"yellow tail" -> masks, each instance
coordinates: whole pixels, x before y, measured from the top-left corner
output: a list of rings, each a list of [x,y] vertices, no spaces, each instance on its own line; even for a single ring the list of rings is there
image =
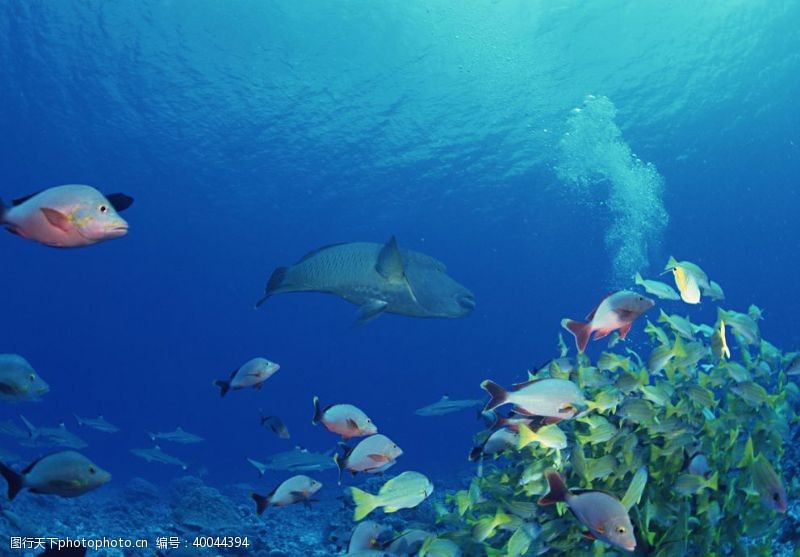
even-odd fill
[[[351,487],[350,489],[351,495],[355,504],[354,519],[356,521],[360,521],[372,512],[378,505],[377,498],[373,495],[357,488]]]
[[[538,437],[534,431],[527,425],[521,424],[519,428],[518,440],[517,447],[517,451],[522,449],[531,443],[538,440]]]

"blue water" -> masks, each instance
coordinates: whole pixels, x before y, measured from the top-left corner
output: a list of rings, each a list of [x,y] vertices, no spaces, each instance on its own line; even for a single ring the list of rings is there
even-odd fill
[[[123,430],[113,436],[83,431],[89,455],[121,482],[138,475],[159,483],[182,474],[181,469],[142,462],[128,450],[150,444],[144,432],[182,427],[206,438],[201,444],[169,449],[218,485],[254,480],[246,455],[258,459],[298,444],[320,451],[333,447],[336,437],[311,423],[311,398],[358,404],[406,452],[397,467],[443,477],[472,469],[466,458],[478,423],[471,412],[423,419],[412,412],[447,393],[457,398],[480,398],[479,382],[489,376],[506,385],[555,354],[561,317],[582,317],[610,290],[629,285],[633,270],[654,277],[670,255],[697,262],[726,290],[725,306],[743,311],[753,302],[764,308],[763,336],[788,351],[798,347],[796,280],[800,267],[800,115],[796,109],[800,85],[800,3],[795,0],[658,4],[606,0],[595,2],[218,2],[212,1],[58,2],[10,0],[0,4],[0,195],[6,200],[61,183],[85,183],[134,196],[128,237],[85,249],[58,251],[13,237],[0,237],[0,351],[24,354],[52,387],[42,403],[0,406],[0,419],[14,419],[22,411],[34,424],[76,426],[72,414],[103,415]],[[427,253],[445,262],[451,275],[476,293],[478,309],[465,320],[424,320],[388,315],[354,329],[355,306],[322,294],[276,296],[257,312],[252,308],[272,270],[323,244],[345,241],[385,241],[394,233],[402,247]],[[261,391],[240,391],[221,399],[211,383],[258,354],[282,365]],[[282,416],[293,438],[281,441],[258,425],[259,409]],[[697,322],[713,321],[715,305],[673,307]],[[641,327],[634,326],[629,345],[641,346]],[[11,446],[7,437],[3,447],[33,457],[39,453]],[[334,495],[334,474],[323,473]]]

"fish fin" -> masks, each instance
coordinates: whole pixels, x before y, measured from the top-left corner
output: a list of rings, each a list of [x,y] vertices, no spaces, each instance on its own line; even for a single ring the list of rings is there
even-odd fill
[[[269,498],[266,496],[260,495],[254,492],[250,494],[251,498],[255,501],[256,505],[256,511],[257,515],[261,515],[264,511],[269,505]]]
[[[508,399],[508,393],[499,385],[490,380],[486,380],[481,383],[481,388],[488,392],[491,398],[484,408],[484,412],[487,412],[496,408],[506,403]]]
[[[549,469],[545,473],[549,485],[549,489],[548,493],[541,497],[538,501],[538,505],[548,505],[563,501],[564,501],[569,492],[569,491],[563,479],[559,473],[553,469]]]
[[[358,425],[356,421],[354,419],[350,418],[349,417],[346,421],[348,426],[352,429],[358,429]]]
[[[55,227],[65,232],[70,231],[73,227],[68,216],[56,210],[50,208],[42,207],[40,210],[50,224]]]
[[[406,281],[403,259],[397,244],[395,236],[391,236],[388,242],[384,245],[379,253],[375,267],[376,271],[384,278],[392,282]]]
[[[468,459],[470,461],[475,461],[479,459],[482,454],[484,446],[484,444],[473,447],[473,448],[470,452]]]
[[[354,520],[358,522],[364,518],[376,508],[378,502],[376,496],[351,486],[350,491],[351,495],[356,506],[354,512]]]
[[[359,307],[357,318],[354,325],[359,326],[363,325],[373,320],[381,315],[388,305],[388,302],[380,300],[370,300]]]
[[[0,473],[4,477],[8,484],[8,497],[9,501],[14,499],[24,486],[24,476],[16,472],[12,469],[4,464],[0,462]]]
[[[255,307],[257,309],[266,302],[269,297],[278,292],[278,290],[284,287],[288,267],[278,267],[273,272],[269,279],[265,290],[265,294],[261,299],[256,302]]]
[[[22,237],[22,236],[19,231],[15,228],[10,226],[6,228],[6,231],[14,235]],[[3,215],[2,209],[0,206],[0,225],[3,221],[2,222]]]
[[[375,462],[387,462],[390,460],[386,455],[382,454],[371,454],[367,455],[369,459]]]
[[[146,433],[151,440],[151,441],[155,442],[156,440],[155,434],[148,432],[146,432]]]
[[[122,193],[113,193],[105,195],[105,196],[117,212],[121,212],[129,208],[134,202],[134,198]]]
[[[73,414],[79,426],[83,426],[84,424],[80,417],[76,414]],[[102,419],[102,416],[101,417]]]
[[[33,439],[38,437],[39,433],[36,427],[21,414],[19,416],[28,430],[29,432],[29,437]]]
[[[211,383],[220,389],[220,396],[223,397],[226,395],[230,388],[230,380],[216,380]]]
[[[632,323],[626,323],[626,324],[619,328],[619,338],[621,339],[625,339],[632,326]]]
[[[312,420],[312,425],[316,425],[322,421],[323,413],[320,407],[319,400],[320,399],[316,396],[313,397],[314,414]]]
[[[562,327],[569,331],[575,338],[577,348],[580,353],[584,352],[589,341],[592,332],[590,323],[585,323],[569,319],[563,319],[561,323]]]
[[[399,511],[400,509],[399,507],[387,506],[383,508],[384,513],[393,513]]]
[[[586,532],[582,532],[582,535],[585,539],[590,540],[596,540],[597,538],[589,531],[584,531]]]
[[[45,190],[40,190],[36,192],[13,200],[12,201],[12,206],[15,207],[24,203],[30,199],[41,193]]]
[[[337,454],[334,453],[333,460],[337,467],[338,471],[338,485],[341,485],[342,473],[346,466],[346,457],[341,457]]]
[[[520,450],[531,443],[538,440],[538,437],[532,428],[528,425],[522,424],[518,429],[518,435],[517,450]]]
[[[7,207],[3,201],[1,197],[0,199],[0,223],[4,223],[3,217],[7,210]],[[12,232],[11,228],[7,229],[12,233],[16,233],[17,232]]]
[[[599,329],[595,331],[594,340],[598,340],[603,338],[609,335],[612,331],[613,330],[605,330]]]

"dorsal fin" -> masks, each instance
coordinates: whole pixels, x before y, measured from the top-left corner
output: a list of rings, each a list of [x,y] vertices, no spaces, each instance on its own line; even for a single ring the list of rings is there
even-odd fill
[[[34,193],[17,199],[12,200],[12,206],[17,206],[22,204],[39,194],[45,190],[40,190]]]
[[[378,273],[387,280],[394,282],[405,281],[404,263],[395,236],[391,236],[388,242],[383,246],[378,255],[375,268]]]

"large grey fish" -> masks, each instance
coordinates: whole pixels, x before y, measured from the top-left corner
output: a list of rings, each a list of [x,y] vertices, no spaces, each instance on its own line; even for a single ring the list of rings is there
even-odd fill
[[[458,318],[468,316],[476,307],[473,293],[450,277],[443,263],[427,255],[413,251],[399,249],[394,236],[386,244],[359,242],[330,245],[310,252],[291,267],[278,267],[269,279],[264,297],[255,304],[259,308],[271,295],[287,292],[320,292],[333,294],[359,306],[357,324],[364,324],[384,313],[392,313],[421,318]]]
[[[64,423],[60,423],[57,427],[36,427],[21,414],[20,418],[23,422],[28,430],[29,436],[27,440],[21,441],[22,445],[35,447],[44,446],[58,446],[67,448],[78,449],[88,446],[86,442],[76,435],[68,431]]]
[[[107,433],[114,433],[119,432],[119,428],[107,421],[102,414],[94,418],[81,417],[76,414],[74,415],[79,426],[86,426],[99,431]]]
[[[0,400],[6,400],[12,402],[16,402],[36,399],[49,391],[49,386],[35,371],[27,360],[21,356],[14,354],[0,354]]]
[[[96,488],[110,480],[111,475],[81,454],[74,451],[64,451],[48,455],[33,462],[19,474],[0,462],[0,471],[8,483],[8,499],[12,501],[22,489],[27,488],[34,493],[58,495],[64,497],[74,497],[82,495]]]
[[[167,464],[172,464],[181,467],[184,471],[188,468],[187,464],[178,458],[163,452],[159,446],[156,444],[153,448],[147,449],[131,449],[130,452],[135,455],[143,459],[147,462],[157,462]]]
[[[17,235],[49,246],[65,248],[85,246],[123,236],[128,232],[128,223],[117,213],[127,208],[133,203],[133,198],[123,194],[110,194],[105,196],[93,187],[85,185],[64,185],[47,189],[26,197],[14,200],[11,207],[5,207],[0,201],[0,224],[5,225],[9,231]]]
[[[450,399],[448,395],[443,395],[440,400],[427,406],[421,408],[415,411],[416,415],[429,417],[430,416],[439,416],[483,405],[483,401],[475,399],[466,399],[460,400]]]
[[[186,444],[198,443],[204,441],[203,437],[184,431],[179,425],[174,431],[154,433],[147,432],[147,434],[153,442],[160,440],[162,440],[179,443]]]
[[[333,450],[326,453],[316,453],[300,447],[296,447],[290,451],[280,452],[269,457],[264,464],[265,469],[299,472],[304,472],[321,471],[327,469],[335,468],[336,465],[333,460]]]

